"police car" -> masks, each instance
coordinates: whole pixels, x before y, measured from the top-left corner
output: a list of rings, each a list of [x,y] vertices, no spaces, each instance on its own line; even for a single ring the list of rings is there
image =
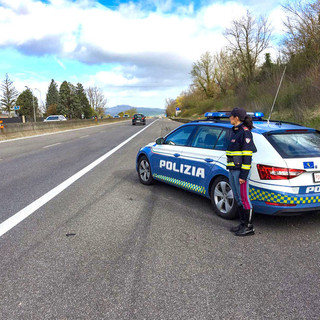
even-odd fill
[[[277,215],[289,215],[320,210],[320,132],[314,129],[287,122],[263,120],[263,113],[257,112],[248,114],[252,117],[254,127],[252,131],[254,142],[257,148],[257,152],[253,154],[251,170],[249,180],[249,195],[255,212]],[[148,185],[158,180],[185,189],[211,199],[212,205],[216,213],[225,219],[233,219],[236,215],[236,205],[229,182],[226,167],[226,151],[232,126],[228,120],[229,112],[212,112],[204,114],[207,119],[192,122],[182,125],[164,137],[159,138],[154,142],[140,149],[136,159],[136,167],[141,183]]]

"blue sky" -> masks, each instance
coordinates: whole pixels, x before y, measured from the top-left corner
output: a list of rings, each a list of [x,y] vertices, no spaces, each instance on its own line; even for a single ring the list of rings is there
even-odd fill
[[[283,32],[281,22],[284,16],[280,1],[190,1],[152,0],[142,1],[48,0],[0,0],[0,81],[7,72],[18,90],[22,91],[25,85],[41,90],[41,98],[44,102],[48,86],[52,77],[59,85],[65,80],[75,84],[80,81],[85,87],[97,86],[102,88],[108,100],[108,107],[120,104],[127,104],[137,107],[165,107],[166,98],[176,98],[182,91],[187,89],[191,82],[190,75],[191,66],[205,51],[216,52],[226,45],[226,40],[223,36],[223,30],[229,26],[232,20],[240,18],[248,9],[256,15],[263,14],[267,15],[278,40]],[[276,52],[276,42],[269,52]]]

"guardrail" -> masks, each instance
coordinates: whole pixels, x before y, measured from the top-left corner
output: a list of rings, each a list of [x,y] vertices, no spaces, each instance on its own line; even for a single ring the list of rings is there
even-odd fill
[[[170,118],[171,120],[183,123],[188,123],[192,121],[193,121],[193,120],[185,118]]]
[[[93,126],[103,124],[128,120],[127,118],[113,119],[115,118],[107,118],[103,119],[94,119],[72,120],[52,122],[37,122],[15,123],[6,123],[4,127],[3,123],[0,132],[0,140],[2,140],[14,136],[20,137],[25,136],[50,132],[61,131],[69,129],[73,129],[77,128]]]

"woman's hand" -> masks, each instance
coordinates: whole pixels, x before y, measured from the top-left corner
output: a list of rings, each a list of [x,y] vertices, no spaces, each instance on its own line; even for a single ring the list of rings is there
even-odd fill
[[[244,180],[240,178],[239,177],[239,181],[240,185],[246,182],[246,180]]]

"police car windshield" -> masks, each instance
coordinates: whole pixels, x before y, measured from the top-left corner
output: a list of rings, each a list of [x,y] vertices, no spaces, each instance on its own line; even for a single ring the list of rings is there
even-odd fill
[[[297,158],[308,157],[320,157],[320,134],[316,132],[292,132],[288,133],[275,133],[269,136],[269,140],[271,143],[277,150],[283,158],[292,158],[299,157]]]

